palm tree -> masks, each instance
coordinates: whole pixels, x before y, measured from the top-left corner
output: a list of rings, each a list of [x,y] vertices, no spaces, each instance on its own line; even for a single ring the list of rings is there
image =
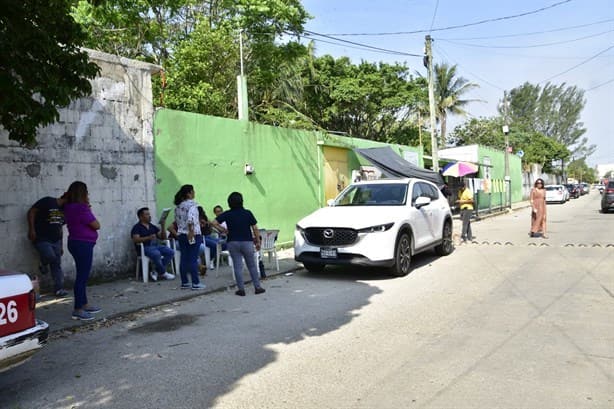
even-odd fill
[[[445,147],[446,137],[447,114],[465,115],[468,113],[462,108],[469,103],[477,100],[460,99],[461,97],[471,89],[480,86],[477,84],[471,83],[463,77],[456,77],[457,65],[450,66],[446,63],[435,65],[435,101],[437,118],[440,124],[441,130],[441,145]]]

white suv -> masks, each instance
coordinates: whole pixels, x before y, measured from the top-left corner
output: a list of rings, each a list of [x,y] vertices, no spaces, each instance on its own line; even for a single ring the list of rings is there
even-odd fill
[[[335,200],[329,201],[329,207],[319,209],[297,223],[294,238],[295,260],[302,262],[308,271],[322,271],[326,265],[336,264],[389,267],[392,275],[403,276],[409,273],[411,257],[420,252],[434,248],[438,255],[448,255],[453,251],[452,234],[452,217],[447,200],[435,185],[425,180],[411,178],[407,179],[386,179],[353,183],[342,191]]]

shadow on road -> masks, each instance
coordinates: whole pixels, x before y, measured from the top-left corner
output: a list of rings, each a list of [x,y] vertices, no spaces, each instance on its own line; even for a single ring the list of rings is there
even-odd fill
[[[87,407],[108,408],[209,408],[248,379],[279,359],[280,348],[338,330],[352,321],[381,289],[360,280],[389,279],[385,272],[376,272],[335,269],[329,273],[313,276],[302,271],[288,277],[282,275],[266,281],[267,294],[254,296],[252,287],[247,287],[248,297],[237,297],[229,292],[208,295],[166,307],[132,322],[118,322],[109,327],[77,334],[53,341],[31,361],[13,371],[0,374],[1,407],[40,408]],[[256,392],[252,399],[259,399]],[[252,407],[259,407],[255,400]]]

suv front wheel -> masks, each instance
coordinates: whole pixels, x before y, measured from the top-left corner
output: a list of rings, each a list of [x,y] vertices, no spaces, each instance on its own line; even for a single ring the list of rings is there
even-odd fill
[[[410,271],[411,259],[411,236],[407,233],[402,233],[397,241],[395,252],[395,262],[394,266],[390,269],[391,274],[399,277],[407,275]]]
[[[453,249],[452,234],[452,227],[451,222],[447,221],[444,224],[442,235],[442,240],[441,244],[435,247],[435,251],[438,256],[446,256],[452,253]]]

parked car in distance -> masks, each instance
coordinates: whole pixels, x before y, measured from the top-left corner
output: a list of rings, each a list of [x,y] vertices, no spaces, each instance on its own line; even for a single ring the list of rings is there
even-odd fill
[[[406,178],[365,181],[353,183],[341,192],[336,199],[329,201],[329,206],[315,211],[297,223],[294,238],[295,260],[302,262],[307,270],[313,272],[322,271],[326,265],[354,265],[387,267],[394,276],[404,276],[410,272],[411,257],[416,254],[431,249],[441,256],[449,255],[453,250],[452,235],[452,215],[446,198],[434,184],[420,179]]]
[[[45,344],[48,336],[48,324],[35,318],[36,295],[33,289],[31,280],[26,274],[0,269],[0,372],[10,369],[26,361]]]
[[[546,203],[565,203],[569,198],[569,194],[566,188],[562,185],[545,185],[546,193]]]
[[[580,194],[583,195],[588,194],[589,192],[589,188],[588,184],[584,183],[579,183],[578,185],[580,189]]]
[[[578,186],[574,184],[565,184],[564,186],[566,187],[569,193],[570,198],[572,198],[576,199],[580,197],[580,190]]]
[[[610,210],[614,209],[614,180],[610,180],[605,187],[601,199],[601,209],[604,213]]]

